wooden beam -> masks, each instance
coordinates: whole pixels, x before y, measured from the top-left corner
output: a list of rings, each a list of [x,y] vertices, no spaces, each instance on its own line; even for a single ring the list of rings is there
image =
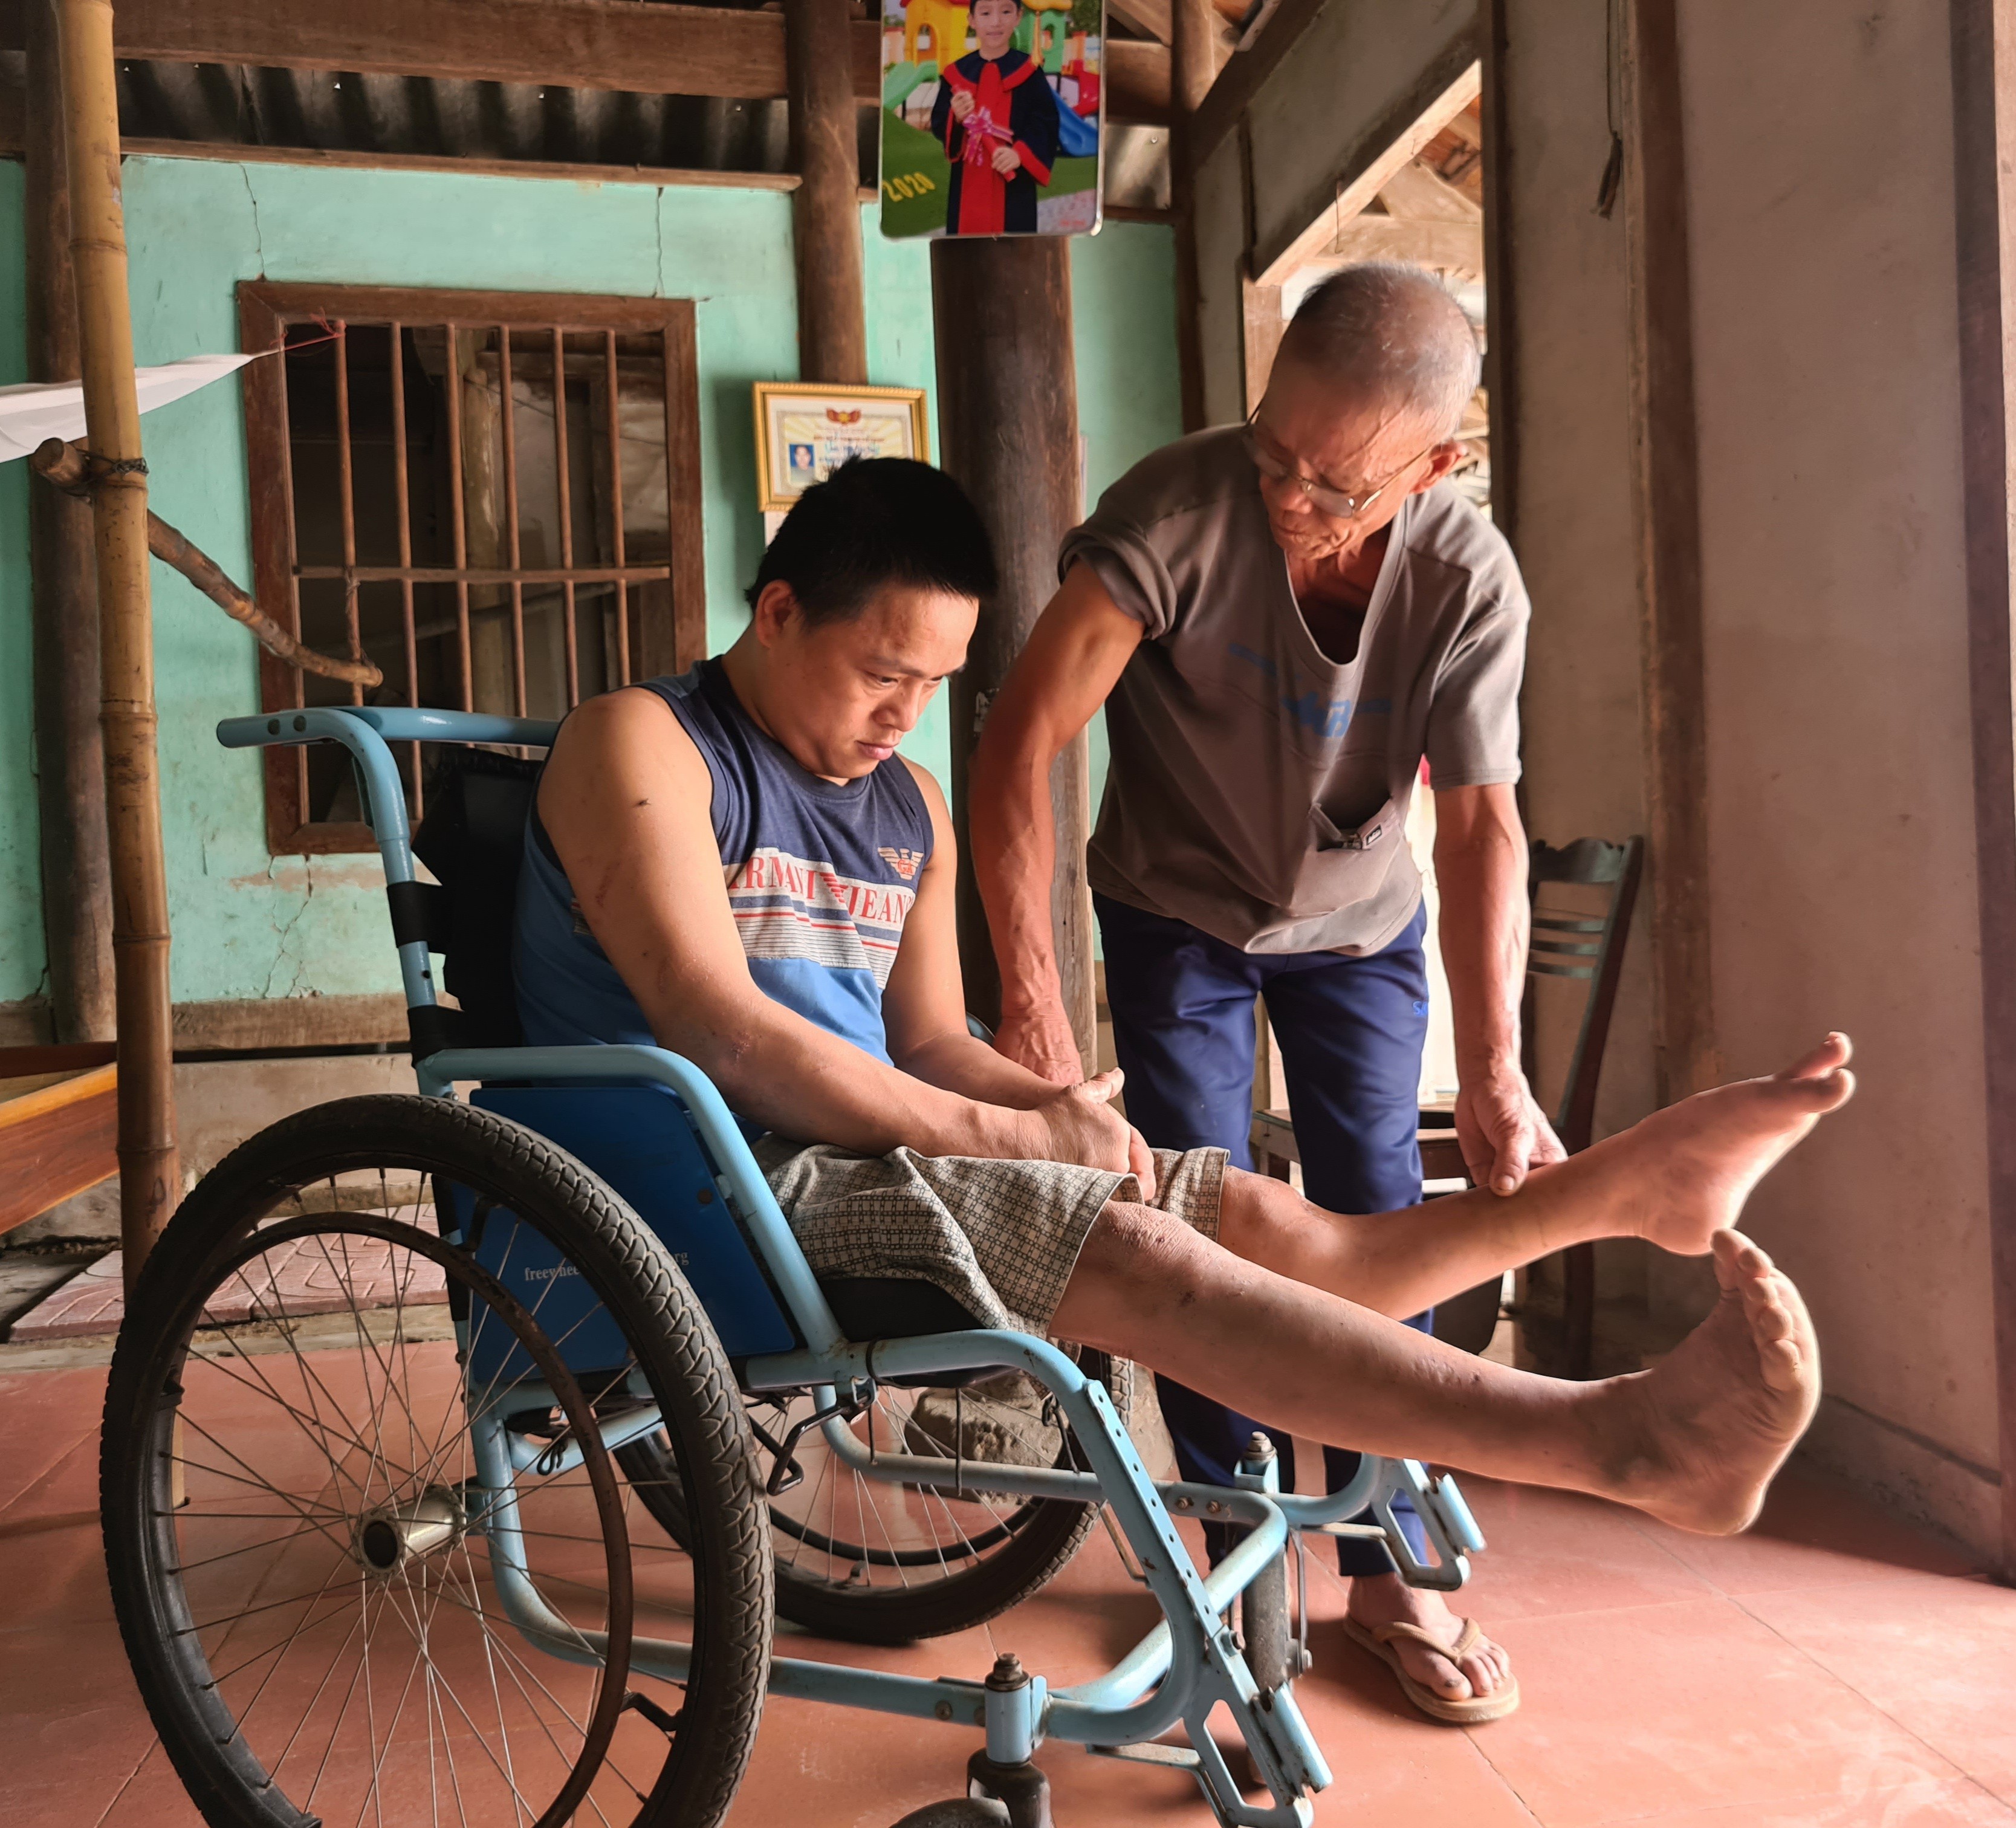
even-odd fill
[[[1389,216],[1412,221],[1468,223],[1481,226],[1482,207],[1431,169],[1418,157],[1397,169],[1379,190],[1379,200]]]
[[[555,180],[573,183],[637,183],[656,188],[693,187],[794,192],[801,181],[795,172],[741,171],[465,157],[391,152],[369,152],[121,136],[121,155],[218,162],[301,166],[339,170],[399,170]],[[23,152],[20,90],[0,87],[0,157],[18,157]],[[857,192],[858,201],[871,202],[877,194],[871,186]],[[1162,219],[1160,212],[1145,212],[1152,219]]]
[[[1211,89],[1219,71],[1209,50],[1216,18],[1209,0],[1174,0],[1172,14],[1171,90],[1172,127],[1170,151],[1172,192],[1176,219],[1175,302],[1181,421],[1186,433],[1201,429],[1207,422],[1203,331],[1200,313],[1201,280],[1193,177],[1197,167],[1190,143],[1197,109]]]
[[[848,0],[786,0],[792,164],[804,179],[792,202],[798,312],[800,379],[823,383],[864,383],[868,380],[862,219],[856,198],[860,177],[856,115],[845,63],[851,24]]]
[[[120,0],[114,27],[120,58],[382,74],[753,99],[780,99],[787,95],[786,24],[781,13],[638,3],[632,0],[349,0],[337,9],[278,5],[272,0]],[[1165,124],[1168,117],[1168,51],[1161,45],[1115,41],[1107,46],[1108,116],[1118,121]],[[857,100],[880,100],[880,20],[850,22],[848,66]],[[27,0],[0,0],[0,51],[23,49]]]
[[[1984,1031],[1989,1227],[2000,1410],[2003,1578],[2016,1578],[2016,952],[2008,940],[2016,913],[2016,641],[2012,641],[2012,589],[2016,585],[2010,510],[2016,500],[2016,366],[2008,356],[2016,324],[2016,7],[2011,0],[1953,0],[1951,13],[1954,98],[1964,527]]]
[[[30,485],[35,754],[42,909],[53,1031],[61,1042],[109,1042],[114,1031],[114,977],[103,763],[99,732],[99,623],[91,512],[86,505],[43,484]],[[77,380],[81,372],[54,17],[46,0],[31,0],[23,126],[28,377],[37,383]]]
[[[1166,45],[1173,42],[1172,0],[1109,0],[1109,10],[1113,16],[1135,30],[1147,33],[1157,41]],[[1109,46],[1118,41],[1108,39]]]
[[[113,31],[121,59],[243,63],[257,67],[537,84],[555,81],[577,88],[771,99],[785,95],[785,25],[780,13],[632,3],[632,0],[348,0],[338,8],[276,5],[270,0],[120,0]],[[879,26],[863,20],[854,37],[852,68],[857,92],[879,92]],[[0,49],[13,48],[24,0],[0,0]]]
[[[29,1078],[66,1076],[113,1064],[116,1060],[116,1045],[110,1042],[22,1046],[0,1046],[0,1096],[7,1096],[5,1081]]]
[[[1421,99],[1419,110],[1387,136],[1383,131],[1367,137],[1376,149],[1358,170],[1337,186],[1330,207],[1318,211],[1305,229],[1278,250],[1255,250],[1254,260],[1260,285],[1280,285],[1302,264],[1321,254],[1338,239],[1345,225],[1358,216],[1452,120],[1478,97],[1481,88],[1481,66],[1473,62],[1449,82]],[[1206,106],[1215,101],[1215,88]],[[1402,111],[1417,106],[1409,101]]]
[[[1485,146],[1484,129],[1481,119],[1481,100],[1460,112],[1445,124],[1445,131],[1453,138],[1475,149],[1481,150]]]
[[[1663,1105],[1705,1089],[1719,1079],[1710,967],[1709,885],[1702,563],[1685,155],[1676,0],[1631,0],[1632,54],[1625,60],[1633,155],[1626,160],[1626,232],[1630,292],[1630,380],[1634,505],[1641,606],[1657,1093]]]
[[[1301,263],[1297,271],[1334,270],[1361,261],[1375,260],[1406,261],[1473,279],[1482,278],[1484,269],[1484,233],[1482,223],[1408,221],[1381,216],[1361,216],[1346,223],[1325,250]]]
[[[1239,119],[1326,5],[1327,0],[1282,0],[1249,48],[1228,63],[1195,112],[1190,153],[1193,167],[1202,164],[1234,130]]]
[[[973,874],[967,814],[972,750],[986,711],[1056,588],[1057,546],[1082,514],[1078,413],[1071,341],[1070,248],[1060,237],[942,238],[931,244],[934,314],[936,324],[941,461],[972,497],[994,544],[1001,585],[983,604],[964,668],[951,681],[952,809],[960,842],[959,890],[959,941],[969,1007],[985,1022],[999,1023],[1001,983],[985,914]],[[1064,999],[1087,1075],[1095,1070],[1096,1048],[1092,907],[1085,859],[1090,820],[1087,739],[1081,731],[1053,765],[1050,783],[1056,842],[1051,903],[1053,941]]]
[[[1485,0],[1480,18],[1481,88],[1478,122],[1482,132],[1481,175],[1487,200],[1485,212],[1486,311],[1485,388],[1496,417],[1491,451],[1491,493],[1493,522],[1517,550],[1517,511],[1519,498],[1518,302],[1511,277],[1514,234],[1512,168],[1517,154],[1507,130],[1508,0]]]
[[[1242,306],[1244,334],[1244,408],[1248,413],[1256,410],[1264,394],[1286,330],[1281,287],[1261,285],[1248,279],[1242,282]]]

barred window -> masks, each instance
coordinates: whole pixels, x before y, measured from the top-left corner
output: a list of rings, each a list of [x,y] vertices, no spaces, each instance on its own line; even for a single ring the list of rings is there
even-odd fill
[[[239,287],[242,347],[286,353],[244,370],[255,595],[309,647],[370,659],[384,679],[370,691],[297,671],[261,654],[261,709],[348,703],[429,706],[556,718],[585,696],[691,664],[704,653],[705,622],[694,315],[690,300],[247,283]],[[318,745],[266,752],[268,840],[274,853],[366,851],[374,847],[341,751]],[[398,746],[412,811],[421,811],[422,745]]]

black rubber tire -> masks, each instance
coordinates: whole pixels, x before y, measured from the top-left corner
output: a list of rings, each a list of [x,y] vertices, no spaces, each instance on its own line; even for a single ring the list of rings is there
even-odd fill
[[[1006,1805],[995,1801],[971,1799],[951,1799],[925,1805],[908,1815],[894,1825],[894,1828],[1007,1828],[1010,1819]]]
[[[806,1578],[781,1557],[776,1567],[776,1607],[779,1614],[824,1637],[859,1644],[892,1646],[956,1633],[989,1621],[1041,1589],[1076,1555],[1098,1520],[1096,1506],[1039,1499],[1021,1506],[1011,1539],[953,1573],[897,1587],[855,1589]],[[666,1477],[657,1436],[619,1448],[615,1458],[657,1521],[678,1542],[689,1527],[686,1505],[675,1481]],[[1103,1381],[1123,1423],[1131,1416],[1133,1366],[1090,1348],[1069,1348],[1087,1376]],[[1058,1464],[1085,1465],[1082,1452],[1067,1431]],[[759,1462],[767,1471],[769,1456],[758,1447]],[[772,1530],[784,1530],[773,1513]]]
[[[156,1588],[160,1542],[149,1525],[149,1448],[216,1269],[263,1216],[305,1186],[364,1168],[396,1168],[451,1181],[516,1212],[562,1250],[617,1322],[661,1406],[684,1489],[701,1497],[686,1549],[695,1564],[694,1662],[677,1736],[633,1828],[714,1828],[725,1819],[747,1765],[765,1696],[773,1618],[771,1559],[762,1497],[750,1477],[752,1442],[742,1401],[721,1345],[689,1286],[661,1243],[621,1199],[579,1161],[520,1125],[459,1103],[412,1095],[347,1099],[311,1109],[260,1132],[217,1166],[187,1198],[151,1253],[131,1298],[108,1382],[101,1453],[101,1513],[114,1607],[142,1697],[193,1801],[213,1828],[299,1828],[305,1819],[271,1786],[252,1787],[217,1736],[217,1722],[190,1683],[168,1619],[178,1601]]]

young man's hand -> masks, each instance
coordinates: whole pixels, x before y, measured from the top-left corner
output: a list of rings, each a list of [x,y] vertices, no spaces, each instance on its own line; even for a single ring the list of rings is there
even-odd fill
[[[995,172],[1004,178],[1011,177],[1020,169],[1020,156],[1009,146],[1003,145],[996,147],[992,157],[992,164]]]
[[[950,104],[951,110],[955,118],[962,123],[967,121],[974,110],[976,104],[974,96],[966,91],[955,91]]]

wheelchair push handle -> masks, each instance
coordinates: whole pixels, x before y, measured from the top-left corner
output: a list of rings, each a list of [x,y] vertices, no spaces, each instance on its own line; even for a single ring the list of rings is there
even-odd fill
[[[545,747],[550,746],[560,726],[549,721],[421,708],[365,707],[318,707],[225,719],[216,726],[217,739],[226,748],[278,747],[330,740],[343,746],[352,758],[366,815],[380,851],[416,1060],[448,1044],[449,1038],[437,1006],[430,955],[429,890],[417,882],[404,786],[389,743],[407,741]]]

